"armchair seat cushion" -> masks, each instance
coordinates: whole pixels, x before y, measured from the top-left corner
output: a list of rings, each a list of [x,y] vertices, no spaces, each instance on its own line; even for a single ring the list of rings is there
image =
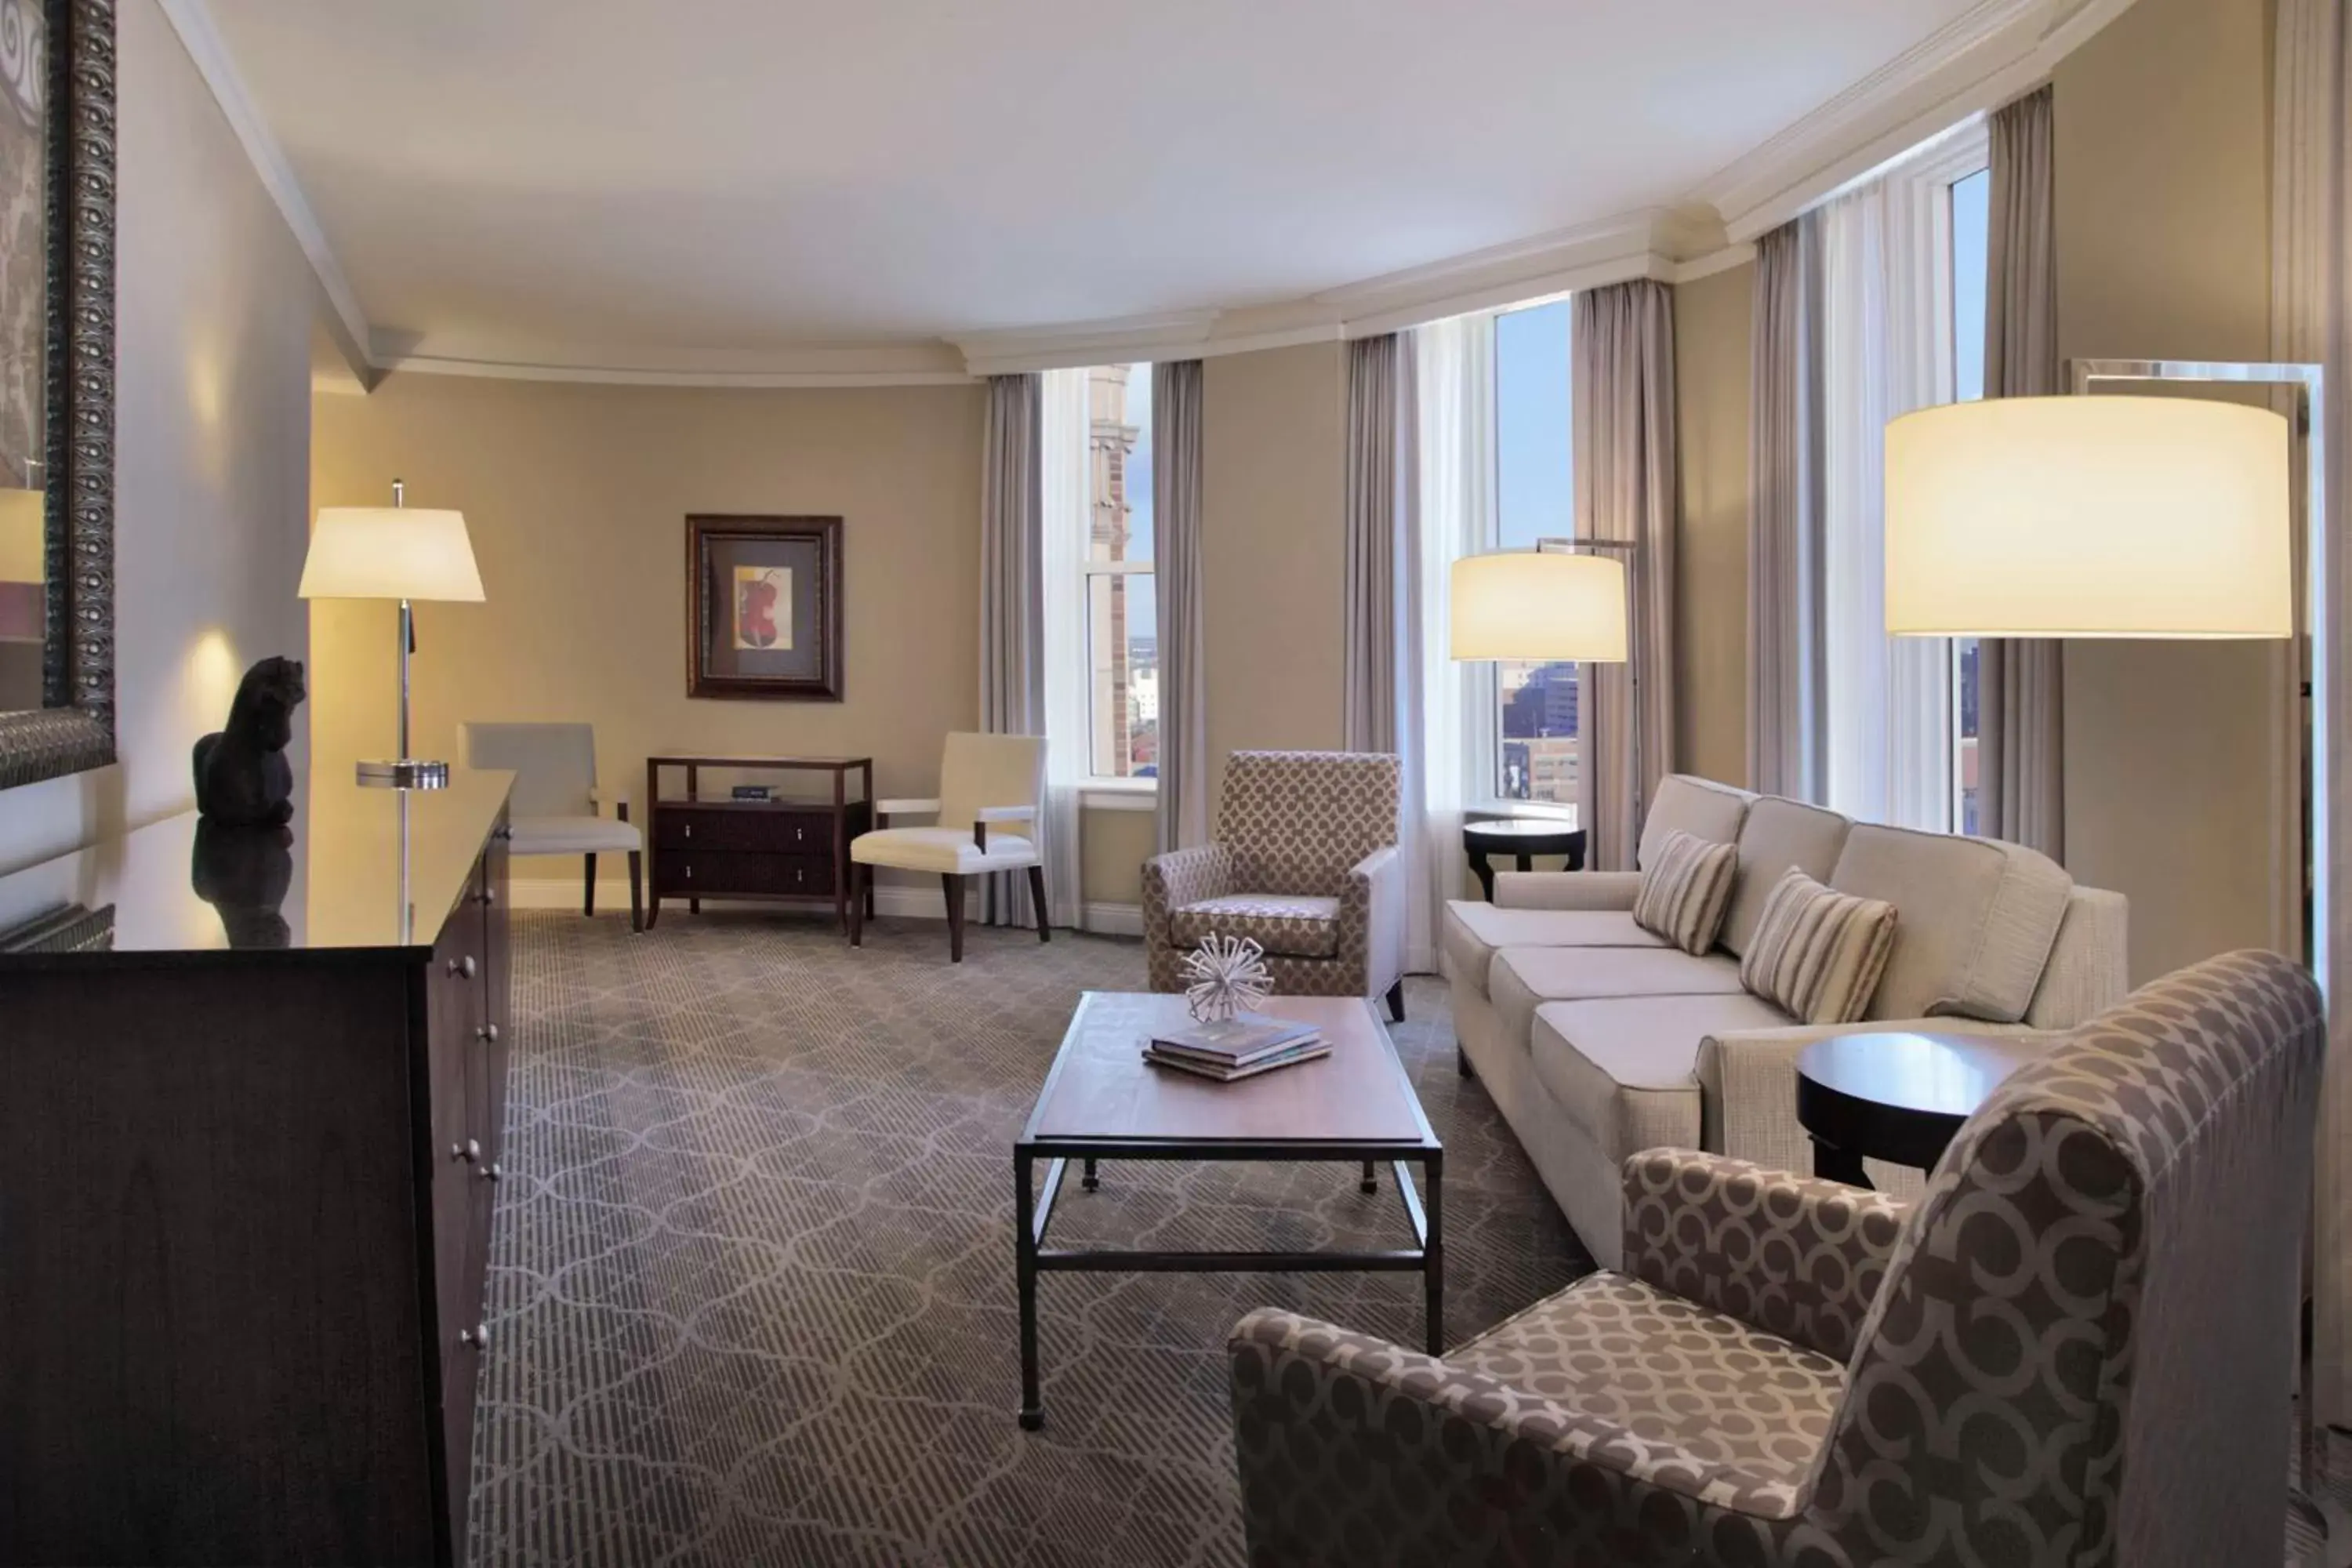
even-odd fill
[[[1171,913],[1171,934],[1178,943],[1189,949],[1211,934],[1255,940],[1267,954],[1304,958],[1331,958],[1339,952],[1339,899],[1314,895],[1244,893],[1202,900],[1179,907]]]
[[[1681,1471],[1682,1489],[1767,1518],[1787,1518],[1796,1510],[1809,1472],[1830,1431],[1847,1381],[1843,1363],[1635,1279],[1605,1272],[1591,1275],[1448,1352],[1447,1366],[1483,1374],[1573,1411],[1601,1418],[1635,1440],[1622,1458],[1632,1466]]]
[[[1717,1033],[1786,1027],[1793,1022],[1784,1012],[1742,990],[1725,994],[1668,995],[1549,1003],[1535,1010],[1529,1049],[1536,1076],[1564,1116],[1581,1130],[1612,1163],[1644,1149],[1665,1145],[1687,1148],[1702,1147],[1702,1094],[1696,1069],[1702,1039]]]
[[[1483,902],[1451,900],[1446,906],[1440,942],[1452,976],[1470,985],[1482,996],[1489,995],[1489,966],[1496,952],[1504,948],[1528,947],[1622,948],[1666,950],[1665,940],[1634,923],[1631,911],[1504,908]]]
[[[644,845],[638,826],[601,816],[515,816],[511,820],[510,853],[520,856],[586,854],[590,853],[639,851]]]
[[[903,869],[960,875],[972,875],[1021,868],[1041,863],[1033,841],[1012,832],[989,831],[984,852],[976,844],[970,829],[928,826],[881,829],[863,834],[850,842],[852,862]]]

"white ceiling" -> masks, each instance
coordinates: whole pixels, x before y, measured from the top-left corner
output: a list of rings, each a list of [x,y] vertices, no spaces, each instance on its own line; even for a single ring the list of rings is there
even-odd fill
[[[1686,197],[1711,175],[1973,10],[2020,10],[2011,0],[211,0],[212,22],[373,327],[515,347],[593,344],[620,354],[881,343],[1281,301]]]

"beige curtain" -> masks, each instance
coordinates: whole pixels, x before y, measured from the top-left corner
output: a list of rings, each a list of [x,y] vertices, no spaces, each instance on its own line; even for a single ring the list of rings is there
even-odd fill
[[[1201,548],[1203,436],[1202,364],[1194,360],[1154,363],[1152,396],[1154,473],[1155,580],[1160,681],[1160,690],[1157,844],[1160,852],[1206,842],[1208,837]]]
[[[1043,553],[1042,421],[1043,377],[1030,374],[991,377],[984,417],[980,672],[981,728],[990,733],[1046,734]],[[985,878],[983,918],[991,922],[1034,922],[1023,874],[1006,873]],[[1046,858],[1076,853],[1076,844],[1054,844],[1049,824],[1040,823],[1039,847]]]
[[[1672,295],[1664,284],[1641,279],[1575,294],[1572,319],[1573,456],[1577,535],[1585,539],[1630,541],[1632,658],[1628,665],[1590,665],[1581,669],[1580,820],[1587,829],[1589,863],[1601,869],[1633,868],[1642,809],[1674,761],[1674,534],[1676,503]]]
[[[1990,179],[1985,375],[1986,396],[2054,395],[2063,392],[2057,331],[2053,93],[2045,87],[1995,111],[1990,122]],[[1979,651],[1979,832],[2029,846],[2063,862],[2063,645],[2054,639],[1985,639]]]
[[[1818,220],[1809,214],[1759,238],[1751,332],[1750,486],[1747,721],[1748,788],[1817,803],[1825,792],[1824,550],[1825,455],[1822,447],[1821,318]]]

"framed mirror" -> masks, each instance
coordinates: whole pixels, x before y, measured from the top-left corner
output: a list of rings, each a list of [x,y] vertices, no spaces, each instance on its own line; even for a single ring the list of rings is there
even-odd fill
[[[114,0],[0,0],[0,789],[110,764],[115,756],[113,495],[115,116]]]

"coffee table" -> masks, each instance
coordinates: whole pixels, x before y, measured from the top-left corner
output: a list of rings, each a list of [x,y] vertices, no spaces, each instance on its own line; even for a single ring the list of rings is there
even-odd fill
[[[1037,1332],[1037,1278],[1045,1272],[1167,1272],[1418,1271],[1423,1275],[1426,1341],[1431,1354],[1442,1352],[1442,1145],[1431,1129],[1389,1037],[1367,1001],[1358,998],[1270,997],[1256,1011],[1318,1026],[1332,1050],[1328,1057],[1227,1085],[1147,1064],[1139,1054],[1149,1037],[1188,1022],[1184,1000],[1173,994],[1088,993],[1082,996],[1026,1126],[1013,1148],[1024,1429],[1043,1426]],[[1083,1162],[1082,1185],[1094,1190],[1100,1160],[1359,1163],[1363,1191],[1377,1191],[1377,1163],[1391,1161],[1399,1196],[1417,1246],[1383,1250],[1195,1251],[1050,1247],[1045,1238],[1069,1160]],[[1422,1165],[1426,1195],[1416,1190],[1409,1164]]]

